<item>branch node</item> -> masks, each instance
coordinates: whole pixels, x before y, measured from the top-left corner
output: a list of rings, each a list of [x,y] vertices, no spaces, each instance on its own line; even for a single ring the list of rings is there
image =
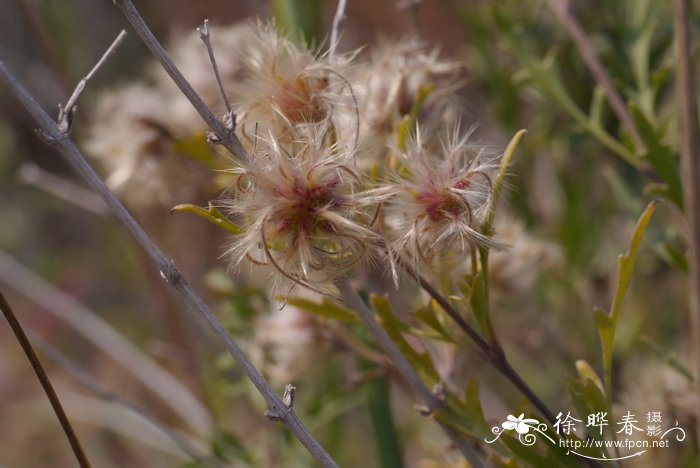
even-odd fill
[[[269,419],[273,421],[282,421],[287,419],[286,415],[287,411],[292,411],[295,397],[295,393],[296,387],[291,384],[286,384],[282,400],[285,409],[279,408],[272,406],[267,410],[265,411],[264,415]]]
[[[441,404],[445,404],[447,400],[448,392],[444,382],[437,382],[432,389],[433,394]]]
[[[426,416],[426,417],[430,416],[433,412],[433,409],[426,405],[415,404],[417,405],[414,405],[414,409],[422,416]]]
[[[37,136],[47,145],[51,147],[55,146],[59,142],[67,137],[67,134],[63,132],[60,132],[59,136],[55,136],[48,131],[42,128],[36,128],[34,130]]]
[[[278,422],[283,420],[284,419],[276,410],[271,408],[271,409],[266,410],[264,414],[270,420]]]
[[[64,108],[60,102],[58,106],[59,111],[57,121],[57,126],[60,132],[64,135],[69,135],[74,120],[75,114],[77,111],[77,105],[74,105],[68,108]]]
[[[76,103],[78,98],[85,88],[88,82],[92,77],[106,61],[116,50],[123,41],[126,33],[123,29],[85,77],[80,80],[76,86],[72,94],[65,105],[59,104],[58,106],[59,110],[57,120],[57,129],[64,135],[68,135],[72,127],[75,113],[77,109]]]
[[[178,282],[181,275],[178,269],[173,260],[170,260],[163,268],[159,269],[160,276],[169,284],[174,284]]]
[[[291,384],[286,384],[283,396],[283,402],[286,407],[292,411],[295,398],[295,393],[296,387]]]

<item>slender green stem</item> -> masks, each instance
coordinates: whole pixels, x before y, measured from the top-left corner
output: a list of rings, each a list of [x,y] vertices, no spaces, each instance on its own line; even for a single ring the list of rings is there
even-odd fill
[[[81,468],[88,468],[91,466],[77,436],[76,435],[68,419],[60,401],[46,373],[22,327],[9,304],[2,293],[0,291],[0,308],[17,339],[24,353],[30,362],[38,379],[44,390],[59,421]]]

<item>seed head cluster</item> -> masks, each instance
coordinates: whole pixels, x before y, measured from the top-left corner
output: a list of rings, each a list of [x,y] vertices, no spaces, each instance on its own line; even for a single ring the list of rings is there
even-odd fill
[[[226,188],[216,204],[241,231],[231,239],[225,255],[235,269],[246,263],[271,270],[279,285],[290,282],[321,293],[336,279],[367,260],[397,266],[397,259],[418,269],[450,252],[463,256],[472,246],[495,244],[480,229],[492,209],[492,184],[499,158],[470,142],[469,133],[460,131],[458,90],[462,81],[459,63],[442,60],[438,52],[415,40],[386,41],[371,53],[322,53],[300,45],[279,34],[273,24],[250,23],[227,32],[212,30],[220,70],[224,70],[225,92],[230,98],[237,116],[236,132],[250,154],[249,161],[228,161]],[[93,151],[104,161],[111,181],[139,180],[159,194],[166,190],[154,175],[172,159],[173,147],[164,147],[162,157],[152,158],[148,150],[152,129],[137,140],[143,143],[117,149],[105,135],[107,125],[123,126],[134,117],[115,122],[104,115],[102,132],[93,138]],[[191,114],[172,115],[176,104],[155,92],[148,96],[157,112],[158,128],[187,128]],[[189,39],[174,56],[200,70],[188,71],[207,100],[215,98],[214,78],[207,80]],[[120,114],[120,100],[113,100],[109,113]],[[201,133],[200,124],[190,123],[189,134]],[[204,161],[199,147],[195,161]],[[160,162],[152,169],[148,169],[150,161]]]

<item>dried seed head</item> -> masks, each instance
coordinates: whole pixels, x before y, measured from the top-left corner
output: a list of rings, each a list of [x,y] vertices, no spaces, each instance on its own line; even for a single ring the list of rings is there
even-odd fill
[[[227,253],[235,266],[246,258],[256,264],[269,265],[277,274],[277,279],[286,279],[318,291],[322,283],[342,274],[370,253],[372,243],[378,242],[377,235],[366,227],[371,218],[364,209],[373,202],[372,198],[358,191],[359,177],[352,168],[352,154],[335,145],[329,147],[314,127],[309,127],[289,144],[283,147],[271,132],[258,143],[258,151],[249,167],[232,169],[237,181],[230,200],[222,201],[231,214],[242,220],[243,234],[237,237]]]
[[[404,119],[419,107],[418,121],[424,130],[431,134],[438,126],[447,124],[448,109],[455,107],[459,100],[455,92],[462,86],[461,69],[460,63],[441,60],[437,49],[428,50],[424,44],[415,39],[407,39],[397,42],[387,42],[380,44],[372,56],[370,63],[363,68],[359,81],[363,85],[357,86],[362,118],[362,134],[364,139],[372,144],[363,146],[372,153],[384,152],[387,144],[395,144],[397,130]]]
[[[441,145],[441,154],[432,154],[423,146],[419,132],[410,140],[402,162],[403,166],[393,188],[394,194],[386,209],[386,217],[392,242],[392,251],[405,254],[414,266],[429,261],[438,251],[456,249],[462,253],[467,252],[470,245],[477,244],[493,245],[493,241],[479,231],[491,208],[493,171],[497,167],[495,159],[488,155],[484,149],[467,143],[468,134],[461,138],[456,130],[449,139]]]
[[[310,50],[297,45],[287,38],[278,35],[273,25],[258,24],[254,35],[246,41],[242,49],[242,78],[236,85],[235,104],[239,113],[239,127],[243,137],[251,145],[255,142],[254,135],[256,128],[260,135],[274,134],[278,141],[285,143],[293,138],[293,127],[310,124],[315,125],[336,118],[336,113],[355,113],[351,89],[344,78],[350,59],[346,56],[317,55]]]

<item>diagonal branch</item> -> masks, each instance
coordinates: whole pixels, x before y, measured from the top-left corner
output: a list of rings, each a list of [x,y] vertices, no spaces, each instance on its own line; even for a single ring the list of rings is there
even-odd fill
[[[32,347],[22,327],[10,306],[0,291],[0,307],[11,328],[24,352],[31,364],[37,377],[40,382],[63,429],[81,468],[88,468],[91,466],[73,429],[68,419],[57,395],[42,365]]]
[[[637,149],[643,153],[647,150],[641,138],[630,114],[622,98],[616,89],[607,71],[601,62],[594,48],[574,13],[570,0],[548,0],[549,6],[565,27],[578,49],[584,61],[597,83],[604,89],[613,110],[625,129],[631,136]]]
[[[85,88],[88,82],[107,60],[116,50],[121,44],[126,36],[126,32],[122,30],[102,56],[85,77],[80,80],[65,105],[66,106],[59,105],[58,127],[63,133],[68,133],[70,129],[76,108],[76,103],[78,98]]]
[[[217,336],[270,406],[270,410],[279,416],[279,420],[294,433],[297,438],[323,466],[334,467],[338,465],[312,435],[292,410],[286,407],[271,387],[232,338],[210,308],[181,274],[173,262],[169,260],[94,171],[80,151],[70,138],[58,128],[56,124],[4,64],[0,60],[0,77],[32,116],[40,127],[46,141],[60,152],[70,165],[104,200],[112,213],[127,229],[146,252],[164,279],[183,296],[184,300],[195,310]]]
[[[217,143],[221,143],[230,153],[242,162],[247,162],[250,158],[247,152],[234,132],[233,125],[228,125],[223,121],[218,119],[182,74],[154,35],[130,0],[114,0],[115,5],[120,9],[141,39],[181,91],[187,98],[213,132]]]
[[[362,321],[389,357],[392,363],[403,377],[409,384],[411,388],[423,401],[427,407],[429,412],[445,406],[445,403],[430,391],[417,374],[411,365],[384,329],[377,321],[374,316],[374,312],[368,307],[347,279],[337,279],[335,283],[345,304],[356,312]],[[447,425],[438,421],[438,422],[450,439],[465,457],[473,468],[485,467],[477,450],[472,446],[456,431]]]
[[[436,289],[419,273],[402,263],[405,270],[420,285],[422,289],[430,295],[450,317],[471,339],[480,353],[487,361],[531,402],[550,424],[554,424],[557,420],[553,412],[525,381],[519,373],[513,368],[503,350],[496,344],[489,343],[470,325],[452,305],[447,298]],[[594,468],[602,466],[596,461],[588,458],[582,458],[582,462]]]

